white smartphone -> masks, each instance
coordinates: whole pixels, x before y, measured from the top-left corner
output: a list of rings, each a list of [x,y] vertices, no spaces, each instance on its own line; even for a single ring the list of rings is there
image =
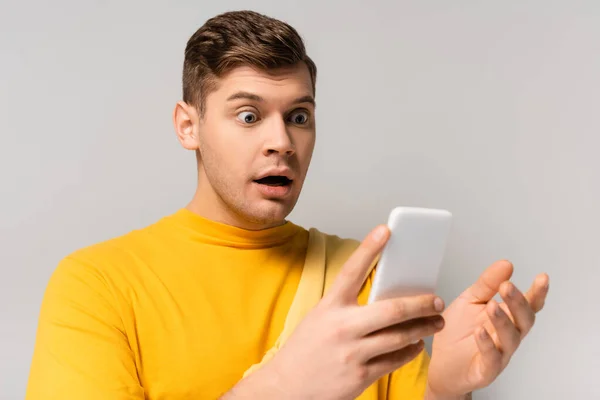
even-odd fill
[[[452,221],[452,214],[446,210],[409,207],[397,207],[392,210],[389,216],[388,223],[391,235],[383,250],[377,266],[369,298],[368,303],[384,299],[422,294],[435,293],[440,266],[443,259]]]

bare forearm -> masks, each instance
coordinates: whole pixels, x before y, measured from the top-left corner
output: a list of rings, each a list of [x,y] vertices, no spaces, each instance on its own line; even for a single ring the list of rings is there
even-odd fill
[[[467,395],[455,396],[445,396],[437,394],[431,390],[429,386],[427,386],[424,398],[424,400],[472,400],[472,395],[471,393],[465,394]]]

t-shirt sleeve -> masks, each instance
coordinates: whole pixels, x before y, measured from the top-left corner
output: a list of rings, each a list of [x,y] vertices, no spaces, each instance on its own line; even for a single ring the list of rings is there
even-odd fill
[[[395,400],[419,400],[424,398],[426,388],[430,356],[424,349],[418,356],[389,375],[378,384],[378,399]],[[358,303],[362,305],[367,303],[372,284],[373,278],[376,271],[376,266],[367,277],[358,298]]]
[[[101,272],[92,265],[67,257],[60,262],[50,279],[43,299],[39,319],[34,351],[25,400],[69,399],[106,399],[123,400],[144,399],[144,392],[139,382],[134,358],[125,333],[114,295]]]

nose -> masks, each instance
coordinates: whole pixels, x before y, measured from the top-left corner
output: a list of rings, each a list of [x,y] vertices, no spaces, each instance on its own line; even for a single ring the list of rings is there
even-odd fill
[[[274,118],[272,122],[266,126],[265,139],[263,150],[263,155],[268,156],[275,153],[281,156],[290,157],[295,153],[295,147],[293,141],[287,128],[288,128],[284,120],[280,118]]]

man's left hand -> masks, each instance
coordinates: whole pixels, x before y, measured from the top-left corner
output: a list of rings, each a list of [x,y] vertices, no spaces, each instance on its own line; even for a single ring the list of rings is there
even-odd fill
[[[493,382],[505,368],[522,341],[534,325],[536,314],[542,309],[548,292],[549,278],[547,274],[541,274],[536,277],[529,291],[523,295],[509,280],[513,272],[513,265],[507,261],[498,261],[485,270],[476,283],[462,293],[447,309],[443,314],[445,321],[445,328],[434,336],[428,379],[428,391],[432,398],[451,398],[467,394],[473,391],[487,386]],[[504,301],[500,304],[492,299],[498,292]]]

